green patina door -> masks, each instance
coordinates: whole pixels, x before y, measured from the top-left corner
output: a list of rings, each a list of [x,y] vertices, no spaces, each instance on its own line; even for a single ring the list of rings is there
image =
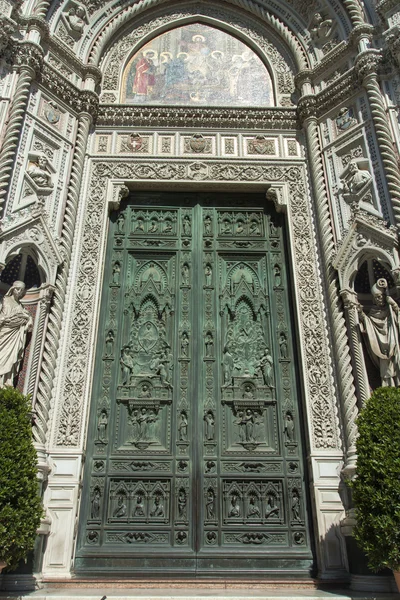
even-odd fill
[[[110,575],[224,575],[309,576],[312,561],[302,449],[300,402],[296,374],[285,242],[282,221],[262,195],[170,193],[135,193],[111,219],[105,271],[83,493],[81,507],[81,524],[75,565],[76,573]]]

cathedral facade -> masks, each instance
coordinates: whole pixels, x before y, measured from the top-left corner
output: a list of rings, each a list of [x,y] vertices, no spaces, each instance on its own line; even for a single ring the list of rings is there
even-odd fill
[[[345,483],[356,474],[357,414],[376,386],[400,384],[398,289],[400,285],[398,230],[400,225],[399,116],[400,94],[400,8],[396,0],[187,0],[1,0],[0,161],[0,294],[4,297],[0,330],[0,383],[17,387],[32,398],[33,432],[45,510],[32,569],[43,582],[88,578],[193,578],[321,581],[390,589],[390,579],[372,577],[357,554],[352,536],[354,512]]]

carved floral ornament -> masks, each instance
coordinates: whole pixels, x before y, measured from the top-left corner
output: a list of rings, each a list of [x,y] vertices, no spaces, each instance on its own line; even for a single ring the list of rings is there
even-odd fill
[[[303,342],[307,396],[313,435],[312,445],[316,448],[335,449],[339,448],[336,408],[336,403],[330,377],[330,363],[324,319],[321,303],[321,291],[315,252],[315,244],[306,241],[314,238],[310,208],[307,197],[304,168],[296,166],[271,166],[260,164],[247,165],[239,162],[226,162],[211,161],[207,163],[142,161],[96,162],[92,168],[86,213],[80,252],[85,258],[78,271],[74,296],[73,314],[79,315],[79,327],[72,328],[67,334],[68,343],[60,388],[63,392],[60,401],[55,442],[59,446],[79,446],[83,432],[81,427],[83,410],[89,393],[89,387],[85,371],[92,343],[99,266],[104,244],[102,224],[107,210],[107,199],[114,196],[117,204],[121,196],[127,193],[127,185],[136,181],[152,181],[189,182],[200,173],[202,180],[218,183],[237,181],[270,185],[276,193],[268,195],[272,200],[281,201],[286,189],[288,198],[288,217],[292,222],[296,277],[300,292],[298,296]],[[200,172],[195,168],[200,164]]]

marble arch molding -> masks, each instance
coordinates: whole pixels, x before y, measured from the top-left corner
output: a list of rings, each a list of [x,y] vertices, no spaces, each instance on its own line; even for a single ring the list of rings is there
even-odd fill
[[[299,68],[311,67],[322,54],[312,33],[314,16],[320,10],[324,19],[331,19],[335,27],[337,41],[345,39],[350,32],[351,14],[354,21],[360,15],[361,10],[357,0],[346,0],[342,2],[332,0],[321,7],[316,0],[289,0],[277,3],[269,0],[262,3],[251,0],[226,0],[221,9],[226,21],[230,11],[238,8],[247,20],[252,14],[259,23],[268,24],[290,49]],[[81,60],[98,64],[105,49],[113,37],[124,29],[129,29],[131,20],[138,22],[142,15],[150,13],[153,17],[165,14],[165,0],[143,0],[138,2],[111,3],[107,11],[102,10],[104,5],[94,2],[82,2],[88,6],[90,27],[80,35],[76,41],[76,49]],[[51,12],[51,28],[56,34],[62,23],[64,13],[69,7],[70,2],[61,6],[57,3]],[[196,2],[184,4],[190,8],[193,14],[200,14],[208,8],[213,8],[213,4],[206,1]],[[312,64],[308,65],[307,54]],[[182,7],[177,4],[177,9]]]

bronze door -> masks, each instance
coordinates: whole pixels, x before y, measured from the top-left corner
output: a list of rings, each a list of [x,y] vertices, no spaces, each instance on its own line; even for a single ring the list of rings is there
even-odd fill
[[[77,573],[111,575],[206,575],[243,576],[258,573],[273,576],[309,576],[312,562],[301,444],[301,425],[283,227],[272,206],[266,206],[263,196],[248,194],[135,193],[113,217],[110,226],[88,440],[88,456],[82,500],[79,542],[75,565]]]

